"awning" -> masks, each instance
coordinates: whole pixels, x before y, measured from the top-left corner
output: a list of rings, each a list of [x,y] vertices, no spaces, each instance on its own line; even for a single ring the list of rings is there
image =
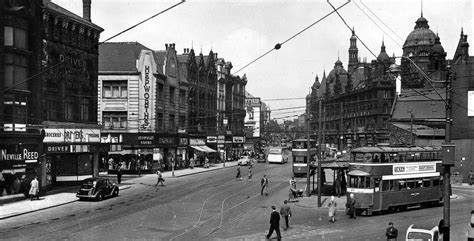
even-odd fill
[[[204,145],[205,146],[190,146],[193,148],[199,151],[204,152],[216,152],[216,151]]]
[[[348,171],[347,175],[356,176],[370,176],[370,174],[366,172],[359,170],[353,170],[349,172]]]
[[[122,155],[131,154],[137,154],[136,151],[138,150],[130,149],[124,149],[120,151],[109,151],[108,153],[109,155],[116,154]]]

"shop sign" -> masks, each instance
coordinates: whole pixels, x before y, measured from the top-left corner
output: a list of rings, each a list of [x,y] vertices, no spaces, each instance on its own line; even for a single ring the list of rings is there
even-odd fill
[[[207,143],[217,143],[217,137],[215,136],[207,136]]]
[[[51,128],[46,128],[48,129],[43,129],[44,133],[44,137],[43,142],[46,143],[85,143],[100,142],[100,129],[73,129]]]
[[[224,149],[224,144],[218,144],[217,147],[222,149],[223,147]]]
[[[175,143],[175,138],[169,137],[159,137],[158,140],[158,144],[169,145],[174,145]]]
[[[38,152],[32,152],[25,148],[21,152],[11,153],[8,152],[7,149],[0,149],[0,161],[13,161],[32,160],[36,160],[39,156]]]
[[[187,146],[188,144],[188,138],[179,138],[179,145],[182,146]]]
[[[246,98],[245,101],[245,106],[248,106],[257,107],[261,106],[260,98]]]
[[[51,153],[67,153],[71,152],[70,149],[70,145],[47,145],[46,150],[46,152]]]
[[[225,136],[223,135],[219,135],[217,138],[217,143],[225,143]]]
[[[203,145],[207,144],[205,142],[205,139],[191,138],[190,137],[189,144],[189,145],[194,146]]]
[[[141,145],[153,145],[154,143],[154,136],[152,135],[139,135],[138,138],[138,144]]]
[[[242,136],[234,136],[233,139],[233,143],[243,143],[245,142],[245,138]]]
[[[155,103],[154,105],[155,95],[155,79],[153,74],[156,70],[152,66],[156,66],[153,59],[151,51],[143,50],[140,56],[139,62],[137,67],[141,73],[141,77],[139,80],[139,126],[140,130],[145,131],[154,131],[155,110]]]

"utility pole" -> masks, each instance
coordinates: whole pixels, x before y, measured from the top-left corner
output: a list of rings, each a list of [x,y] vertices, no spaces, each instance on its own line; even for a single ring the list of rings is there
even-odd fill
[[[322,129],[321,124],[322,118],[322,101],[323,100],[319,99],[319,103],[318,128],[318,141],[319,145],[318,152],[318,183],[317,181],[318,187],[318,207],[321,207],[321,183],[322,179],[321,176],[322,172],[321,167],[321,163],[323,159],[322,139]],[[324,145],[324,150],[325,148],[325,143]]]
[[[452,122],[451,118],[452,100],[452,88],[451,86],[453,78],[453,74],[449,65],[447,69],[446,92],[446,114],[445,137],[445,142],[442,146],[443,150],[443,162],[442,160],[443,168],[443,188],[444,186],[443,195],[444,206],[443,209],[443,227],[441,230],[443,233],[443,240],[450,241],[450,197],[451,193],[450,174],[450,169],[454,164],[455,145],[451,141],[451,126]]]
[[[307,197],[310,197],[311,192],[310,189],[310,152],[311,148],[310,143],[310,116],[309,111],[310,105],[310,98],[308,98],[307,101],[306,111],[307,129],[307,154],[306,161],[307,167],[306,172],[307,182],[306,193]]]

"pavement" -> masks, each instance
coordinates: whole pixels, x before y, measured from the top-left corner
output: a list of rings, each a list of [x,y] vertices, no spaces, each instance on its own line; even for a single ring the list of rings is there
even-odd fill
[[[6,219],[38,211],[69,204],[77,201],[76,192],[78,186],[72,186],[59,188],[48,194],[42,196],[37,200],[30,201],[29,199],[25,198],[23,194],[15,195],[11,198],[12,202],[0,204],[0,220]],[[174,173],[170,171],[162,174],[164,178],[177,178],[206,172],[219,170],[225,168],[236,166],[238,162],[225,162],[225,167],[223,163],[213,164],[208,168],[196,167],[192,169],[187,169],[175,170]],[[123,175],[122,178],[126,180],[126,183],[119,184],[120,191],[131,188],[133,184],[140,183],[140,180],[149,176],[153,176],[157,174],[147,174],[142,176],[134,175]],[[116,177],[116,175],[110,175],[106,173],[100,173],[99,177]],[[21,198],[21,200],[17,199]]]

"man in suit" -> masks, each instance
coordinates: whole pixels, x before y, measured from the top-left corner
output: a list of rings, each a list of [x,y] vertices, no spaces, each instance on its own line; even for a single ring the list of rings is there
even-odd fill
[[[394,227],[393,222],[389,222],[389,226],[386,230],[386,233],[387,241],[396,241],[398,236],[398,230]]]
[[[289,201],[285,200],[284,199],[284,204],[281,206],[280,213],[285,219],[286,228],[283,229],[286,230],[289,228],[289,217],[293,216],[292,215],[290,207],[287,203]]]
[[[280,218],[280,214],[276,211],[276,207],[274,206],[272,206],[272,210],[270,220],[270,227],[269,232],[266,237],[269,240],[274,230],[277,234],[277,239],[280,240],[281,240],[281,235],[279,227]]]
[[[267,179],[266,175],[264,175],[261,181],[261,194],[262,196],[265,191],[265,195],[269,196],[268,195],[268,177]]]

